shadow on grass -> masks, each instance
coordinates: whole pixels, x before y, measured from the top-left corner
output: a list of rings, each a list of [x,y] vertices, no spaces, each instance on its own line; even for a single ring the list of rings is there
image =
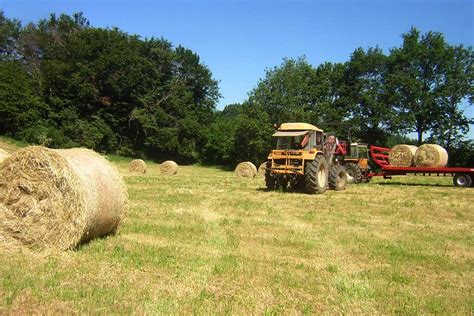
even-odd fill
[[[314,195],[307,192],[303,189],[294,189],[290,188],[284,189],[279,189],[273,190],[266,188],[257,188],[256,191],[263,192],[275,192],[289,194],[297,194]]]
[[[405,186],[424,187],[454,187],[454,186],[450,184],[446,184],[426,183],[410,183],[398,182],[394,181],[396,182],[384,182],[378,183],[375,185],[390,186]]]
[[[88,248],[94,244],[94,242],[101,241],[99,240],[104,240],[110,238],[116,238],[118,235],[116,231],[114,231],[102,236],[100,236],[94,237],[84,241],[80,241],[75,247],[71,248],[72,251],[82,251]]]

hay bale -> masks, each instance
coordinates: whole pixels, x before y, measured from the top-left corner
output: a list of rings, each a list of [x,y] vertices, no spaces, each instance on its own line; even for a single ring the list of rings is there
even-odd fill
[[[417,147],[412,145],[399,144],[393,147],[389,154],[389,159],[390,165],[398,167],[409,167],[413,166],[414,162],[414,157]]]
[[[438,145],[434,144],[424,144],[418,148],[415,154],[414,159],[415,166],[420,167],[446,167],[448,160],[448,154],[446,150],[442,147]]]
[[[254,178],[257,173],[257,169],[253,163],[246,161],[248,162],[242,162],[237,165],[235,169],[235,174],[237,177],[244,178]]]
[[[262,162],[264,163],[261,163],[259,167],[257,173],[259,174],[257,175],[265,176],[266,170],[266,162]]]
[[[20,150],[5,160],[0,166],[0,230],[22,244],[33,248],[46,249],[50,248],[63,250],[72,248],[82,242],[115,232],[124,214],[127,197],[125,186],[121,177],[114,167],[104,158],[91,150],[79,149],[53,150],[38,145]]]
[[[8,157],[11,155],[6,151],[0,148],[0,163]]]
[[[172,175],[177,174],[178,169],[178,165],[176,162],[169,160],[164,162],[160,165],[160,173],[164,175]]]
[[[141,159],[133,159],[129,164],[129,171],[132,172],[142,173],[146,173],[147,169],[146,162]]]

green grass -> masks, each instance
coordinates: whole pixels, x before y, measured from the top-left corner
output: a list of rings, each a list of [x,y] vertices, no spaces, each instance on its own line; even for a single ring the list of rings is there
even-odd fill
[[[368,184],[352,185],[342,192],[329,191],[321,196],[287,192],[266,192],[262,178],[243,180],[235,178],[234,173],[215,168],[192,166],[180,167],[177,176],[160,176],[157,164],[149,162],[147,175],[134,175],[127,172],[127,159],[113,157],[128,186],[131,201],[127,216],[117,235],[95,240],[73,251],[48,255],[20,253],[0,255],[0,314],[35,313],[213,313],[305,314],[336,313],[471,314],[474,304],[474,249],[473,220],[474,190],[453,188],[450,178],[396,177],[391,180],[376,179]]]

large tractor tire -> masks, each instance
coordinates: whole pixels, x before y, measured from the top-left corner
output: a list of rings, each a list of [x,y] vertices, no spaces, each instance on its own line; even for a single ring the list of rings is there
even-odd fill
[[[305,168],[305,184],[306,192],[313,194],[321,194],[325,192],[327,187],[328,181],[328,164],[323,155],[318,155],[314,160],[306,163]]]
[[[266,186],[268,190],[275,190],[277,187],[277,179],[276,175],[272,174],[271,171],[271,161],[267,161],[266,163],[265,180]]]
[[[362,180],[362,171],[360,167],[357,164],[353,163],[349,163],[345,165],[345,169],[348,175],[352,177],[355,184],[356,183],[360,183]]]
[[[347,175],[346,171],[343,166],[337,165],[333,165],[330,170],[328,178],[329,186],[330,189],[338,191],[342,190],[346,190],[345,189],[347,185]]]

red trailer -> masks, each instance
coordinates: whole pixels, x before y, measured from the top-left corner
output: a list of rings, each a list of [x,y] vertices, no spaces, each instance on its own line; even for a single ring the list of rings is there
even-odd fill
[[[387,148],[375,146],[370,146],[370,152],[372,159],[382,170],[381,172],[370,173],[366,176],[370,179],[375,176],[382,176],[386,179],[391,179],[391,176],[398,175],[405,175],[410,174],[428,176],[434,175],[439,176],[452,176],[454,186],[459,187],[470,187],[474,186],[474,168],[460,167],[399,167],[391,166],[389,162],[389,156],[390,148]]]

